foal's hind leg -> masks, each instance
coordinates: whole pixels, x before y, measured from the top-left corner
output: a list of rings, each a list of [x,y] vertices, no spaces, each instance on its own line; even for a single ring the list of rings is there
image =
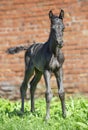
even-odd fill
[[[22,103],[21,106],[21,111],[24,112],[24,98],[26,94],[26,91],[28,87],[28,82],[30,78],[33,74],[34,69],[33,65],[30,64],[28,68],[25,70],[25,74],[23,82],[20,88],[21,96]]]
[[[37,70],[36,69],[35,75],[30,83],[30,87],[31,101],[31,112],[35,111],[34,110],[34,95],[36,88],[37,84],[39,81],[42,75],[42,73]]]

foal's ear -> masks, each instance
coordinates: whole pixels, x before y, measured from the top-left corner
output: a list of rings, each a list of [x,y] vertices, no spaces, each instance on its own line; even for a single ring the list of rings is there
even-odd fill
[[[49,18],[52,18],[53,14],[52,10],[50,10],[49,13]]]
[[[64,16],[64,10],[61,9],[59,16],[59,18],[63,20]]]

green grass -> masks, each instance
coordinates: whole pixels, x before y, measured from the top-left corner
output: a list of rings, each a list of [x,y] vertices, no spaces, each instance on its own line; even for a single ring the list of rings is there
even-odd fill
[[[67,118],[65,119],[62,118],[61,111],[61,107],[60,102],[57,98],[53,98],[52,102],[51,103],[50,114],[51,112],[51,117],[48,122],[44,120],[45,114],[45,100],[43,99],[36,99],[35,103],[36,107],[36,109],[35,113],[32,114],[29,110],[30,110],[30,103],[27,101],[25,104],[25,111],[24,115],[19,115],[18,112],[20,109],[20,102],[16,101],[17,102],[12,102],[4,99],[0,99],[0,130],[88,130],[88,99],[82,97],[80,98],[71,98],[66,100],[67,116]]]

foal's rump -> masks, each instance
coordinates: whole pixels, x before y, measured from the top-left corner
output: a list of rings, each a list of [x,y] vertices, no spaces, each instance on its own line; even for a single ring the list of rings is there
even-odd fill
[[[28,49],[27,48],[26,55],[32,56],[36,55],[43,45],[44,44],[37,43],[36,44],[32,44]]]

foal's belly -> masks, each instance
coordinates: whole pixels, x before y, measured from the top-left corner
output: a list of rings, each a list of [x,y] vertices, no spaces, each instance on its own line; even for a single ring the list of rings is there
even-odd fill
[[[42,55],[36,55],[33,60],[34,66],[35,68],[39,70],[39,71],[43,73],[45,68],[46,61],[45,57],[41,54]]]

